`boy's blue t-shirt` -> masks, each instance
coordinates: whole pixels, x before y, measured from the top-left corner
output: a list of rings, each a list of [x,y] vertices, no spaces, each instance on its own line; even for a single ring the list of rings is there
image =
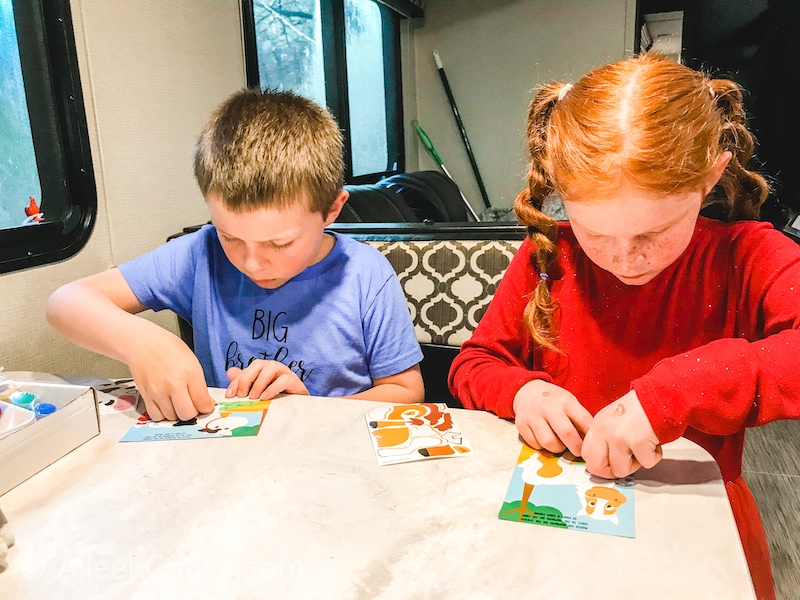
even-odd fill
[[[419,363],[422,357],[403,292],[390,264],[378,250],[344,236],[333,234],[337,240],[330,253],[320,262],[309,267],[279,288],[271,290],[260,288],[231,264],[225,255],[213,226],[207,225],[196,232],[174,239],[153,251],[121,265],[119,269],[139,301],[152,310],[170,309],[193,325],[195,352],[204,370],[209,387],[228,387],[226,371],[230,366],[246,367],[252,359],[277,360],[297,374],[312,395],[327,396],[351,395],[372,387],[374,379],[397,374]]]

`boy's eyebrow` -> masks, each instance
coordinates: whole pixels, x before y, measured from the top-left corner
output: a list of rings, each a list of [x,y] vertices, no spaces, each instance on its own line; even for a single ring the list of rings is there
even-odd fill
[[[284,237],[280,236],[275,240],[260,240],[255,243],[263,243],[277,245],[284,245],[294,240],[294,236],[293,232],[287,232]],[[214,225],[218,233],[228,238],[235,240],[240,240],[238,237],[228,233],[216,225]]]
[[[234,236],[228,233],[215,224],[214,225],[214,226],[219,234],[232,239],[239,239]]]

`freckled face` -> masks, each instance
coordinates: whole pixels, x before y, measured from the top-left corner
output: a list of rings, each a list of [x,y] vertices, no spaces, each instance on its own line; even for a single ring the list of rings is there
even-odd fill
[[[305,202],[297,202],[285,208],[266,208],[245,212],[233,212],[227,209],[220,198],[210,193],[206,199],[211,212],[211,221],[215,225],[221,245],[227,257],[234,266],[259,286],[266,289],[278,288],[310,266],[319,262],[329,253],[335,243],[333,237],[324,233],[324,227],[333,222],[346,199],[346,193],[340,204],[338,198],[330,214],[325,218],[319,213],[308,212]]]
[[[564,198],[564,204],[573,231],[582,249],[593,262],[628,285],[643,285],[649,282],[678,258],[689,245],[699,213],[704,195],[700,190],[670,194],[650,194],[623,184],[618,193],[608,198]]]

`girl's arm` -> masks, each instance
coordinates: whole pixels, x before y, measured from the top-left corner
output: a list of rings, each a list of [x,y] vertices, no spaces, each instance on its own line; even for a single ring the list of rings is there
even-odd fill
[[[552,378],[543,371],[535,371],[533,364],[533,344],[531,336],[523,322],[523,313],[538,277],[531,263],[532,244],[526,240],[511,262],[486,312],[471,338],[463,344],[451,367],[448,380],[451,393],[468,408],[487,410],[503,418],[514,418],[514,407],[515,394],[529,381],[540,379],[552,383]]]
[[[737,338],[720,339],[680,355],[660,361],[648,374],[633,382],[633,387],[660,441],[665,443],[680,437],[688,426],[712,435],[729,435],[749,426],[761,425],[779,419],[800,419],[800,269],[800,248],[778,231],[759,229],[739,239],[733,248],[730,265],[738,275],[734,280],[740,290],[735,311]]]

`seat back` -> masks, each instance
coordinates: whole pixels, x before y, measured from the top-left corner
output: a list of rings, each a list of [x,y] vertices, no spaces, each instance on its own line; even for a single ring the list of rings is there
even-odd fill
[[[331,229],[350,235],[378,249],[388,260],[396,272],[406,297],[416,334],[424,355],[421,367],[428,402],[443,402],[452,407],[462,406],[448,391],[447,376],[451,365],[461,346],[473,333],[492,299],[502,277],[525,236],[525,228],[517,224],[473,223],[434,228],[422,225],[389,226],[345,225],[334,224]]]

